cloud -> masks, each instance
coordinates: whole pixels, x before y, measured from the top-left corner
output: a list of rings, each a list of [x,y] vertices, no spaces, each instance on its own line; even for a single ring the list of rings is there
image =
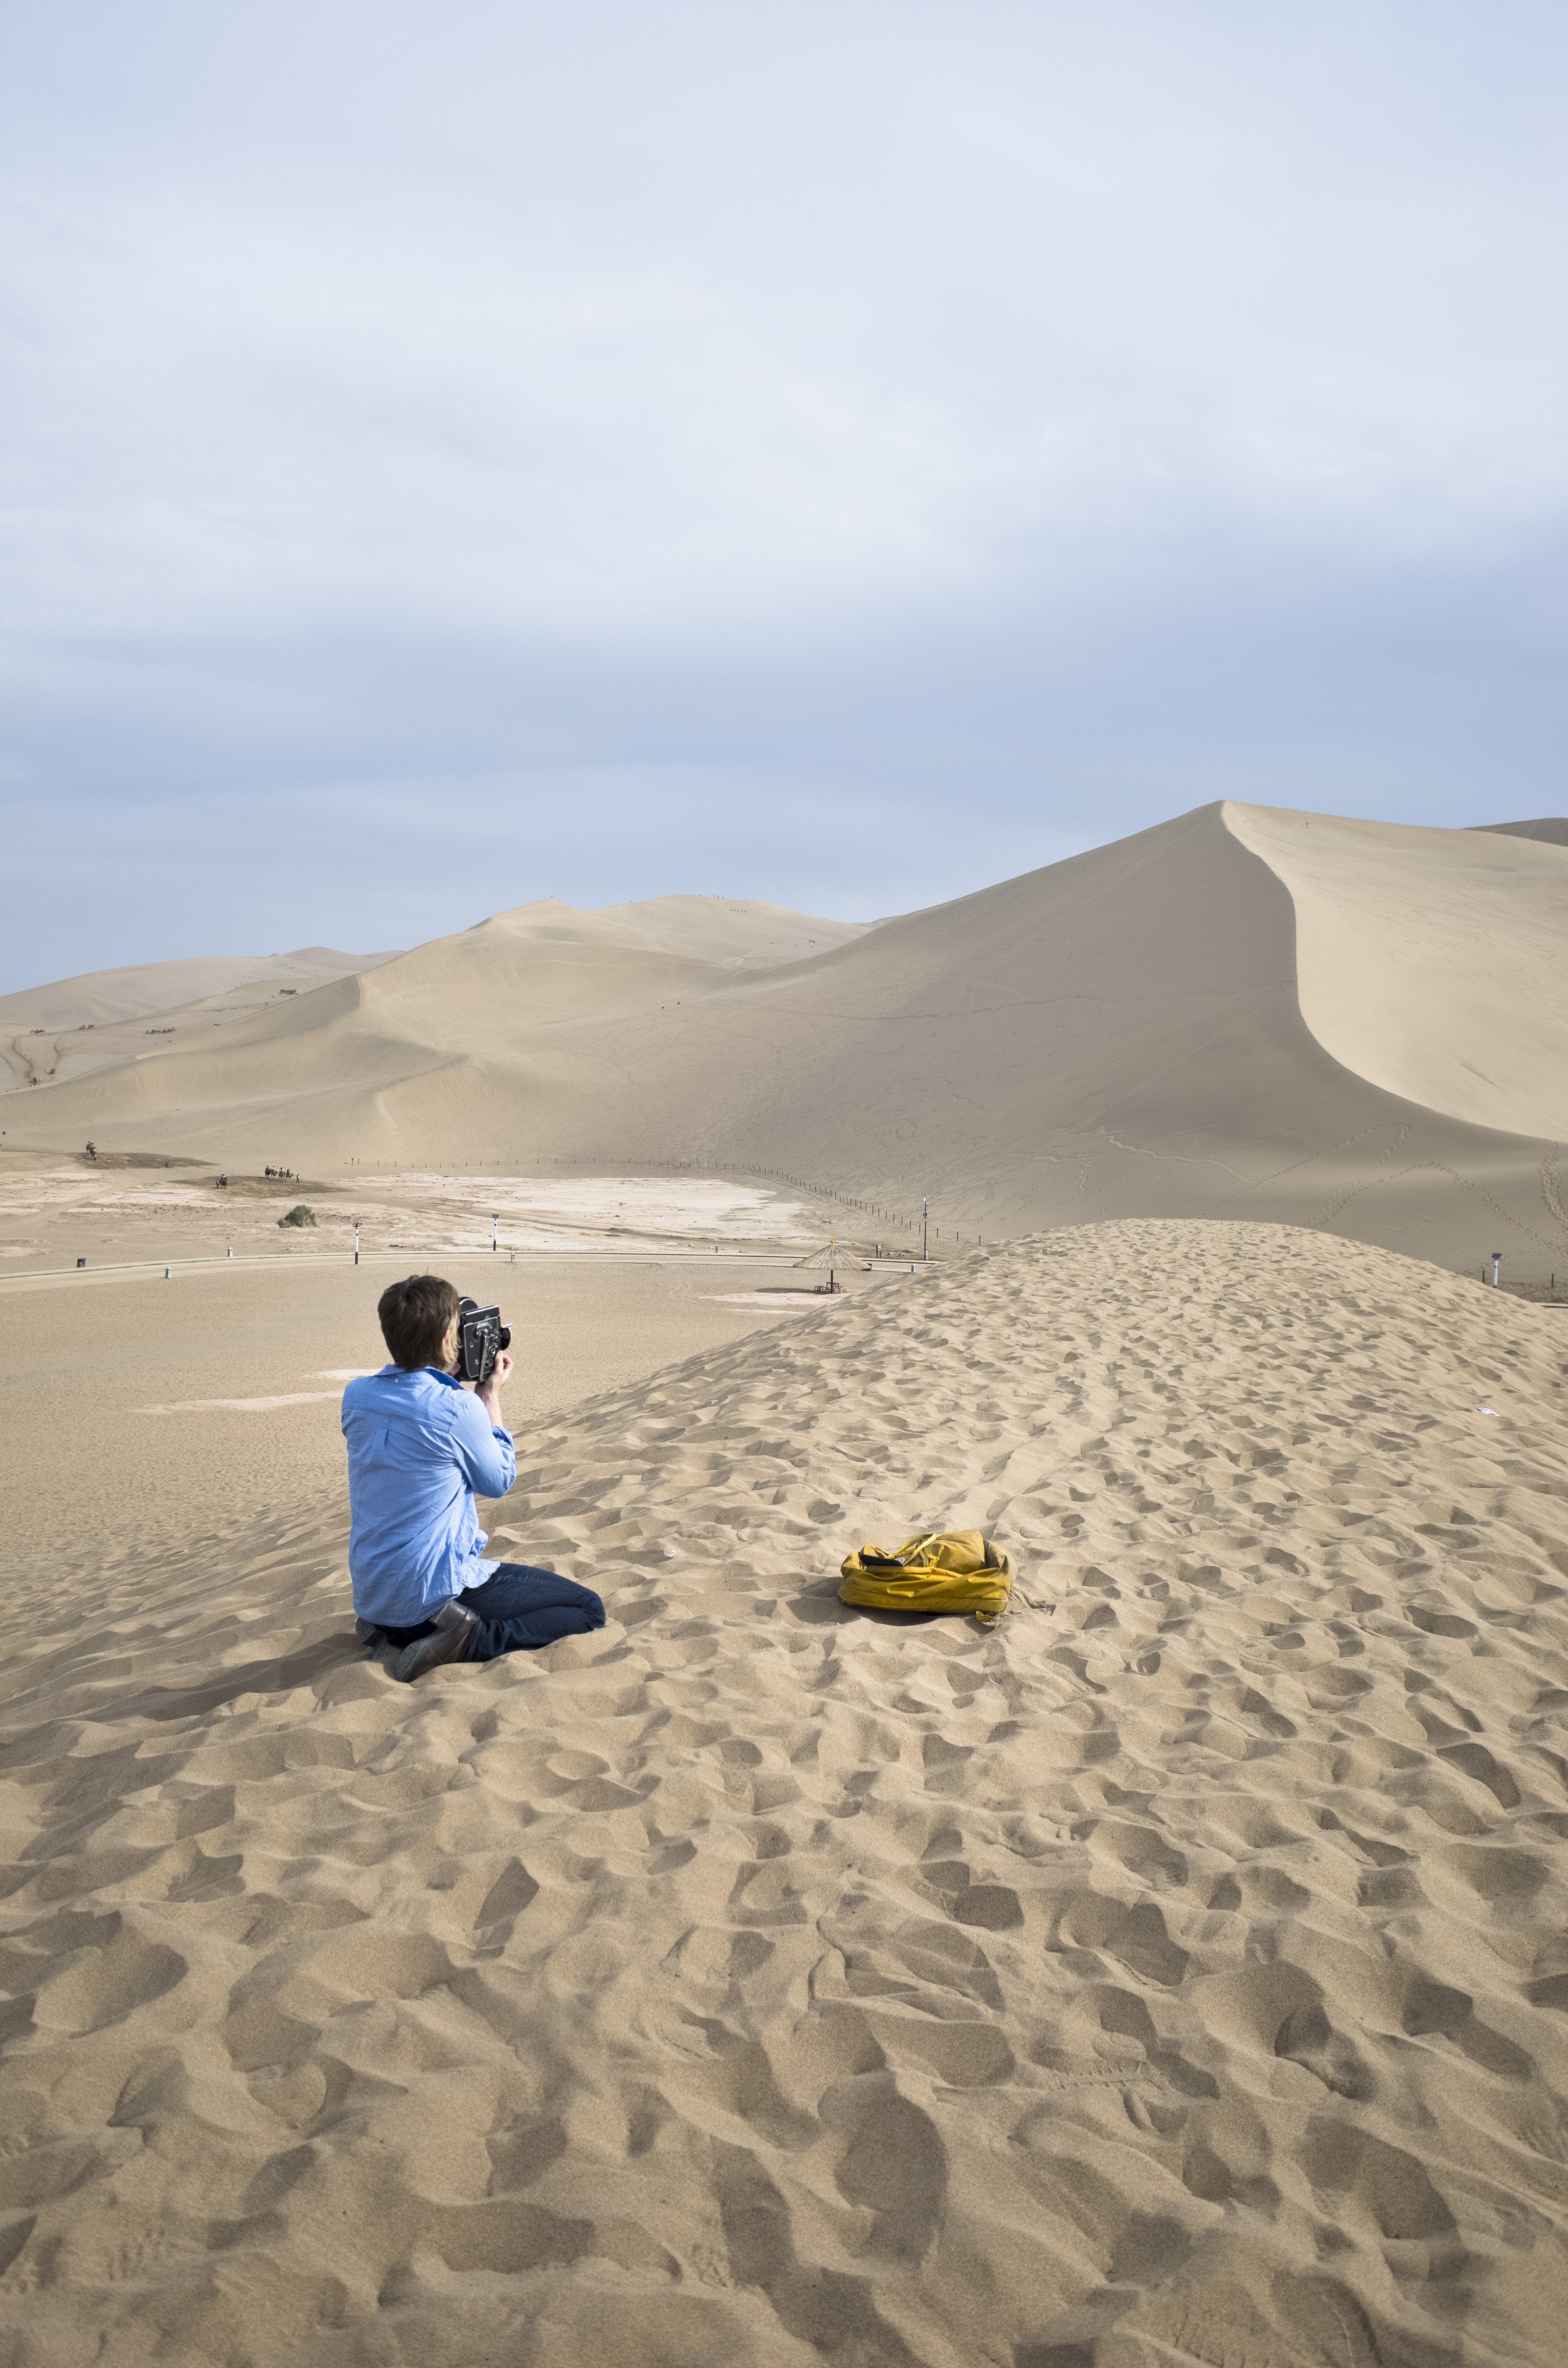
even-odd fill
[[[879,911],[941,887],[913,847],[955,799],[967,818],[961,867],[1044,860],[1216,790],[1443,819],[1449,803],[1524,812],[1550,775],[1549,653],[1563,541],[1561,17],[1539,6],[1424,11],[1418,47],[1403,13],[1332,4],[1303,21],[1237,6],[801,9],[451,6],[108,7],[100,1],[0,36],[12,429],[1,470],[9,793],[28,815],[114,814],[108,874],[84,844],[45,862],[70,942],[29,888],[12,939],[23,973],[189,949],[193,901],[208,943],[421,934],[473,891],[465,846],[546,847],[589,902],[689,884],[674,866],[710,857],[738,892],[814,891],[819,816],[867,850],[856,894]],[[256,812],[309,813],[320,879],[255,860]],[[371,828],[416,863],[431,919],[362,858]]]

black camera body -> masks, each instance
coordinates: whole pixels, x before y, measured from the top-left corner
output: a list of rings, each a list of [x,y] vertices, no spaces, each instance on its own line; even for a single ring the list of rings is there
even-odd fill
[[[490,1377],[498,1352],[509,1349],[512,1336],[510,1327],[502,1324],[497,1305],[481,1306],[469,1297],[460,1299],[460,1331],[459,1378],[481,1384]]]

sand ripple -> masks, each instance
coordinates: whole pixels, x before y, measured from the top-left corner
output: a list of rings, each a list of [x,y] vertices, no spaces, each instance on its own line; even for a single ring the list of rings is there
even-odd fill
[[[914,1278],[687,1362],[519,1442],[519,1486],[494,1518],[496,1546],[600,1585],[612,1614],[601,1636],[400,1691],[348,1639],[341,1515],[301,1518],[12,1615],[3,1766],[8,1837],[0,2303],[19,2368],[90,2360],[393,2365],[798,2362],[1027,2368],[1400,2368],[1560,2359],[1568,2179],[1568,1503],[1562,1319],[1388,1254],[1273,1227],[1132,1223],[1051,1236]],[[848,1544],[930,1524],[992,1529],[1021,1560],[1021,1596],[997,1630],[844,1611],[835,1572]]]

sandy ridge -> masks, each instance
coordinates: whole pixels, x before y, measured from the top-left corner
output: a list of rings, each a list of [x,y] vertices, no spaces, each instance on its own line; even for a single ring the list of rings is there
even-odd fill
[[[4,1916],[8,1987],[4,2310],[26,2368],[89,2354],[299,2363],[669,2362],[1052,2362],[1457,2363],[1555,2360],[1562,2281],[1568,2033],[1568,1477],[1558,1320],[1384,1253],[1267,1227],[1127,1224],[982,1256],[687,1361],[527,1438],[494,1538],[602,1586],[613,1615],[603,1636],[400,1691],[346,1640],[341,1514],[326,1508],[249,1543],[214,1590],[212,1552],[111,1577],[101,1612],[36,1604],[5,1673],[6,1813],[21,1848]],[[845,1614],[833,1574],[846,1544],[936,1520],[991,1527],[1021,1554],[1028,1597],[994,1634]]]
[[[1549,1139],[1568,1136],[1568,1014],[1559,985],[1568,929],[1568,862],[1560,845],[1532,837],[1377,824],[1226,802],[1225,826],[1274,871],[1290,894],[1294,909],[1298,991],[1302,1016],[1317,1041],[1348,1070],[1412,1103],[1482,1127]]]
[[[926,1196],[941,1222],[994,1238],[1062,1224],[1133,1217],[1228,1216],[1314,1224],[1473,1272],[1496,1247],[1533,1282],[1568,1266],[1568,1237],[1546,1197],[1547,1167],[1568,1131],[1568,1045],[1558,984],[1568,898],[1562,848],[1503,834],[1416,830],[1221,803],[939,907],[812,945],[832,925],[671,898],[659,924],[531,906],[249,1016],[210,1021],[75,1081],[63,1075],[4,1099],[11,1140],[186,1150],[244,1173],[270,1159],[321,1177],[397,1168],[636,1171],[684,1161],[710,1172],[800,1177],[909,1220]]]
[[[36,1026],[53,1030],[74,1029],[86,1022],[94,1027],[154,1016],[251,985],[314,983],[377,966],[396,958],[394,952],[356,954],[331,948],[312,947],[271,956],[224,955],[176,959],[97,971],[0,995],[0,1032]]]

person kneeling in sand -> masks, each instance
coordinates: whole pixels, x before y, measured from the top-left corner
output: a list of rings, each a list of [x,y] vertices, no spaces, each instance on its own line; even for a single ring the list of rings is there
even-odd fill
[[[512,1436],[500,1423],[500,1398],[514,1361],[501,1352],[488,1379],[472,1393],[459,1379],[460,1295],[449,1282],[426,1274],[393,1283],[381,1294],[377,1312],[392,1361],[376,1374],[351,1381],[344,1394],[342,1425],[348,1450],[351,1519],[350,1571],[360,1637],[399,1647],[392,1675],[406,1683],[442,1663],[493,1658],[603,1626],[606,1611],[598,1595],[549,1570],[484,1561],[473,1495],[501,1497],[515,1483],[516,1463]]]

